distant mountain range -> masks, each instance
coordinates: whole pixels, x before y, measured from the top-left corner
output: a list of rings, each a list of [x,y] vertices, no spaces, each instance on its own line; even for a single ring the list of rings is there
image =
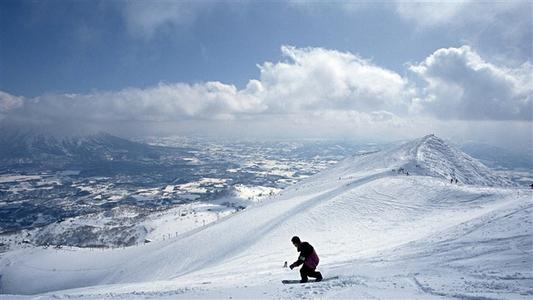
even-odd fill
[[[0,169],[29,169],[34,168],[61,169],[102,165],[102,163],[125,163],[144,164],[157,163],[166,155],[177,152],[177,149],[149,145],[128,140],[103,132],[93,134],[76,136],[55,136],[28,130],[13,130],[0,133]]]
[[[89,134],[69,135],[60,136],[48,134],[38,130],[21,130],[4,128],[0,133],[0,170],[13,169],[37,169],[42,168],[51,169],[80,168],[100,166],[107,164],[127,163],[132,164],[157,164],[165,157],[171,156],[177,158],[185,149],[150,145],[125,139],[103,132]],[[501,148],[485,144],[471,142],[460,146],[461,150],[482,162],[489,167],[495,169],[512,169],[533,170],[533,156],[516,154]],[[347,148],[346,153],[351,152]]]

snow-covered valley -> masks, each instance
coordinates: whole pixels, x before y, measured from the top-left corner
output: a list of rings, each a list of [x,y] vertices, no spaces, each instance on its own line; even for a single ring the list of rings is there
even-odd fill
[[[533,294],[533,190],[517,187],[463,152],[434,136],[430,135],[384,151],[347,158],[336,165],[285,189],[279,193],[231,215],[222,215],[207,224],[171,238],[133,247],[99,250],[79,248],[51,249],[33,248],[20,249],[3,253],[0,259],[0,297],[25,299],[70,298],[96,299],[107,298],[187,298],[244,298],[330,298],[405,299],[457,298],[472,299],[529,299]],[[292,262],[298,255],[289,240],[296,234],[315,247],[321,259],[318,269],[327,277],[338,276],[338,279],[302,285],[282,285],[281,279],[298,279],[298,271],[282,267],[285,261]],[[174,221],[170,214],[151,225],[167,232],[175,229],[163,229]]]
[[[319,140],[271,141],[209,139],[177,137],[169,138],[148,138],[134,142],[104,133],[94,135],[57,138],[53,136],[29,132],[14,134],[14,138],[2,139],[6,132],[1,132],[0,146],[6,155],[0,156],[0,253],[12,249],[38,246],[112,248],[138,245],[148,239],[153,241],[168,238],[205,225],[227,214],[236,212],[277,193],[282,189],[334,164],[351,152],[363,153],[377,149],[375,145],[323,141]],[[148,159],[154,150],[162,155]],[[13,142],[21,147],[14,147]]]

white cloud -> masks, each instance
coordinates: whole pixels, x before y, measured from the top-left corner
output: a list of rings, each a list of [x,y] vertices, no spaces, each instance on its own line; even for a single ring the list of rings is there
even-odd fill
[[[422,78],[426,83],[419,98],[414,103],[412,110],[417,111],[425,110],[442,119],[488,120],[533,120],[533,88],[532,65],[527,62],[516,68],[511,68],[495,65],[484,60],[474,50],[467,46],[457,48],[438,49],[420,64],[411,66],[410,69]]]
[[[23,105],[24,98],[22,97],[15,96],[5,92],[1,91],[0,92],[0,120],[4,119],[5,115],[9,113],[9,111],[13,110]]]
[[[376,121],[389,121],[395,119],[389,116],[415,116],[420,113],[430,113],[442,119],[456,119],[531,120],[532,65],[528,62],[516,68],[498,66],[484,60],[470,47],[439,49],[419,64],[409,67],[424,83],[417,87],[399,74],[376,65],[353,54],[320,48],[300,48],[282,46],[283,61],[275,63],[267,62],[259,66],[261,77],[249,81],[244,89],[219,82],[209,82],[190,85],[184,83],[162,84],[144,89],[128,88],[120,91],[98,92],[87,94],[49,94],[27,100],[25,105],[18,113],[19,117],[51,121],[69,119],[89,122],[100,121],[139,121],[162,122],[196,119],[207,120],[246,119],[260,114],[271,115],[310,115],[314,112],[331,111],[346,111],[367,114],[370,119]],[[21,98],[4,93],[0,95],[2,109],[19,107],[22,102]]]
[[[97,92],[90,94],[48,94],[28,100],[22,116],[31,119],[41,119],[52,122],[66,120],[78,120],[87,122],[110,121],[146,121],[157,122],[185,120],[194,118],[199,119],[225,119],[229,115],[247,112],[251,114],[262,107],[256,100],[240,93],[235,86],[216,82],[206,82],[208,83],[190,85],[181,83],[173,84],[160,84],[156,86],[144,89],[134,88],[129,88],[116,92]]]
[[[0,91],[0,112],[6,112],[21,106],[23,102],[23,97],[12,95],[3,91]]]
[[[369,112],[377,110],[390,110],[401,114],[407,111],[411,92],[408,82],[397,73],[380,67],[351,53],[346,53],[320,48],[296,48],[288,46],[282,46],[282,52],[287,61],[273,64],[268,62],[260,66],[260,83],[263,89],[262,96],[272,112],[320,110],[324,109],[355,110],[362,112]]]
[[[30,119],[41,119],[49,121],[69,119],[89,122],[100,121],[178,121],[190,119],[224,119],[247,118],[259,114],[274,114],[283,115],[326,110],[355,111],[362,113],[372,113],[376,111],[389,111],[395,114],[405,114],[408,110],[411,95],[413,91],[406,80],[396,73],[377,66],[355,55],[321,48],[306,48],[300,49],[289,46],[282,46],[282,52],[285,60],[277,63],[268,62],[259,66],[260,72],[260,80],[250,80],[245,88],[241,90],[232,85],[216,82],[208,82],[191,85],[183,83],[169,84],[161,84],[146,89],[130,88],[115,92],[97,92],[89,94],[48,94],[29,100],[20,115]]]
[[[532,65],[528,62],[516,68],[500,66],[485,60],[470,47],[439,49],[420,63],[410,67],[413,76],[411,80],[351,53],[319,48],[300,48],[282,46],[283,59],[278,62],[266,62],[258,66],[260,73],[259,78],[250,80],[244,88],[240,89],[233,85],[219,82],[159,84],[148,88],[129,88],[118,91],[96,92],[85,94],[47,94],[31,99],[24,99],[0,92],[0,109],[10,108],[6,120],[42,124],[60,124],[60,128],[86,126],[123,133],[150,134],[156,133],[175,134],[203,134],[235,136],[277,136],[344,137],[348,136],[364,138],[411,138],[433,132],[445,136],[451,136],[459,131],[479,133],[483,127],[492,130],[487,136],[493,135],[498,126],[517,128],[515,141],[526,143],[531,142],[527,129],[531,132],[532,110]],[[497,120],[513,120],[503,124]]]

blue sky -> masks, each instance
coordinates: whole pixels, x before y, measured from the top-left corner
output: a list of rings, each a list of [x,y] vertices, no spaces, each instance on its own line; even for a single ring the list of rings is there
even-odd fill
[[[409,137],[402,132],[425,133],[411,128],[426,127],[445,136],[468,139],[488,130],[491,135],[484,134],[485,139],[502,142],[507,139],[497,129],[503,121],[518,127],[515,141],[531,140],[531,107],[532,3],[527,1],[483,2],[468,1],[440,2],[421,2],[295,1],[281,2],[215,1],[0,1],[0,119],[11,119],[50,122],[71,122],[77,118],[86,124],[110,124],[108,130],[120,130],[116,123],[139,123],[158,132],[215,132],[223,126],[226,133],[251,124],[261,133],[294,132],[295,136],[319,126],[321,136],[350,134],[354,132],[398,138]],[[452,122],[461,129],[461,136],[445,130]],[[269,124],[279,124],[276,132]]]
[[[392,5],[379,4],[345,10],[337,4],[289,4],[281,2],[258,3],[234,2],[210,2],[195,6],[191,4],[194,16],[182,23],[169,21],[145,29],[130,19],[143,16],[125,13],[127,3],[119,1],[3,1],[0,20],[1,48],[1,72],[0,89],[15,94],[29,97],[51,92],[85,92],[93,90],[114,90],[132,86],[139,87],[165,82],[195,82],[217,80],[243,87],[249,79],[259,76],[256,64],[280,59],[280,46],[286,44],[298,47],[320,47],[352,52],[373,60],[377,64],[403,73],[404,63],[420,61],[440,47],[462,46],[462,37],[449,31],[449,25],[422,31],[411,21],[397,15]],[[150,2],[140,2],[138,10],[146,9]],[[172,5],[172,1],[162,3]]]
[[[346,14],[330,9],[320,13],[314,12],[308,13],[296,7],[281,3],[257,4],[225,3],[212,3],[184,24],[160,24],[150,34],[139,28],[128,28],[128,18],[121,13],[121,3],[105,4],[85,1],[79,2],[58,1],[43,3],[12,1],[3,4],[1,23],[2,33],[2,77],[0,88],[14,94],[26,96],[36,96],[48,92],[81,92],[96,89],[118,89],[130,86],[144,86],[156,84],[161,81],[174,82],[193,82],[217,80],[243,86],[251,78],[258,77],[257,63],[279,59],[280,45],[287,44],[298,46],[317,46],[359,53],[398,70],[406,60],[416,58],[421,59],[439,46],[436,38],[424,49],[412,47],[413,43],[403,43],[404,37],[409,34],[409,39],[420,39],[416,33],[410,33],[405,23],[397,19],[386,26],[371,20],[391,17],[391,11],[378,10],[356,17],[347,16],[338,18]],[[406,45],[389,54],[387,45]]]

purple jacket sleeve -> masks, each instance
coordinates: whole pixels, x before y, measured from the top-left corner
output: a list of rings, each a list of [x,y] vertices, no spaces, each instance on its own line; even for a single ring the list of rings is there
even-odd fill
[[[296,267],[303,264],[308,257],[312,254],[314,250],[312,246],[308,243],[307,242],[303,242],[298,248],[298,250],[300,253],[300,254],[297,260],[290,266],[295,267]]]

